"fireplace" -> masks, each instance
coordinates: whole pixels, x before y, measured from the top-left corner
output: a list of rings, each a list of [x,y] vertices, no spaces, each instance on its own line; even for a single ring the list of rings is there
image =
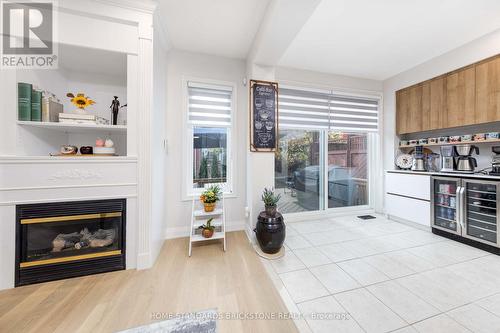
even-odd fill
[[[99,273],[125,269],[126,199],[114,199],[112,200],[101,200],[21,205],[16,206],[16,250],[15,285],[19,286],[42,282]]]

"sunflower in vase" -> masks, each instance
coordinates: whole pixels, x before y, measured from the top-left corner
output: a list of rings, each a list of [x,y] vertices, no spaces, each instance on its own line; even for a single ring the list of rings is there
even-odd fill
[[[84,113],[86,107],[95,104],[95,101],[91,99],[89,97],[82,93],[77,93],[76,96],[72,93],[67,93],[67,97],[71,98],[71,103],[72,103],[79,109],[79,113]]]

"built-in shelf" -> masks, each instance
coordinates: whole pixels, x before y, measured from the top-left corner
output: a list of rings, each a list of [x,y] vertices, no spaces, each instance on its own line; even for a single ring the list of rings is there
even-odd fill
[[[89,124],[73,124],[54,122],[48,122],[26,121],[17,121],[17,124],[22,126],[40,128],[53,130],[70,133],[88,133],[89,131],[109,133],[123,133],[125,134],[127,130],[127,126],[123,125],[111,125]]]
[[[488,139],[490,140],[472,141],[453,142],[441,143],[436,143],[426,144],[418,145],[420,144],[414,145],[400,145],[399,148],[414,148],[417,146],[429,147],[430,146],[445,146],[450,145],[471,144],[492,143],[500,143],[500,139]]]

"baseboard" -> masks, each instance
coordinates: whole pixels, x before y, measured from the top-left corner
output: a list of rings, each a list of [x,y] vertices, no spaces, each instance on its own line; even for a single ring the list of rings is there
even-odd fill
[[[165,239],[172,239],[176,238],[189,237],[190,233],[190,226],[168,227],[165,229],[164,236]],[[244,220],[239,221],[235,221],[230,224],[226,223],[226,231],[228,232],[239,231],[243,231],[247,232],[246,229],[246,224]]]
[[[245,232],[250,243],[252,244],[256,244],[256,239],[255,234],[251,225],[247,224],[245,224]]]
[[[291,214],[285,214],[283,215],[285,222],[300,222],[304,221],[308,219],[324,219],[344,216],[355,215],[361,215],[373,213],[375,212],[374,209],[366,207],[348,207],[342,208],[334,211],[329,210],[308,212],[295,213]]]
[[[149,269],[152,266],[151,263],[150,253],[142,253],[137,255],[137,270]]]
[[[410,226],[424,231],[431,231],[431,228],[432,227],[421,224],[414,222],[398,217],[388,214],[386,215],[388,219],[396,222]]]

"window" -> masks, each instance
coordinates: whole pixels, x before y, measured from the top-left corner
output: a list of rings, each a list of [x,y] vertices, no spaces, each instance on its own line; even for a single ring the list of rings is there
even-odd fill
[[[225,193],[232,192],[231,173],[231,132],[233,121],[233,111],[234,99],[232,86],[207,84],[187,81],[188,99],[188,139],[188,161],[189,171],[187,183],[187,194],[198,194],[206,187],[216,184],[220,185]]]
[[[279,143],[275,161],[275,187],[282,195],[280,210],[285,213],[291,213],[345,207],[369,205],[369,167],[370,143],[378,139],[378,99],[373,97],[362,97],[336,94],[331,91],[297,89],[296,88],[280,88],[279,97],[280,110],[279,115]]]

